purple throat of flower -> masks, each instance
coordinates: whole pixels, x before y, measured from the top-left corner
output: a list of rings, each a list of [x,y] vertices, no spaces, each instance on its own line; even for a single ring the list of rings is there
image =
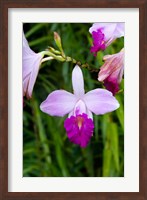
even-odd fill
[[[93,134],[94,126],[94,124],[91,118],[88,118],[88,115],[84,113],[83,114],[79,114],[75,116],[72,116],[66,119],[64,123],[64,128],[66,129],[67,135],[67,136],[71,142],[75,144],[80,145],[80,147],[85,148],[88,144]]]
[[[98,31],[93,31],[92,34],[93,41],[93,45],[90,49],[91,53],[95,54],[93,55],[96,56],[98,51],[103,50],[105,50],[106,46],[105,47],[105,42],[104,38],[105,36],[102,32],[101,30],[96,30]]]
[[[107,90],[111,91],[114,96],[115,96],[115,95],[119,90],[119,85],[117,81],[115,80],[113,80],[108,77],[108,78],[104,80],[104,86],[105,86]]]

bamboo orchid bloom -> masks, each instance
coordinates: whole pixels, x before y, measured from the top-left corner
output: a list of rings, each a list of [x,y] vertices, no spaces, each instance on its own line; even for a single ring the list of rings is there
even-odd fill
[[[123,48],[120,52],[112,55],[107,55],[103,57],[103,59],[105,62],[100,69],[100,71],[98,75],[98,80],[100,81],[104,81],[104,84],[106,88],[107,89],[113,93],[114,96],[119,90],[119,85],[122,79],[124,68],[124,50]]]
[[[28,42],[25,37],[24,32],[23,35],[23,41],[22,58],[23,76],[23,96],[26,96],[28,99],[31,98],[34,85],[39,71],[39,66],[40,68],[41,61],[44,55],[43,52],[37,53],[36,53],[30,49]]]
[[[98,51],[103,50],[105,50],[116,38],[120,38],[120,37],[124,36],[124,23],[94,23],[90,29],[89,30],[89,31],[92,35],[93,41],[93,45],[90,50],[94,55],[95,56],[96,56]]]
[[[67,114],[68,114],[68,118],[65,120],[64,124],[65,130],[66,128],[67,135],[70,141],[78,145],[83,148],[87,146],[93,134],[94,126],[92,113],[99,115],[107,113],[115,110],[119,107],[119,103],[118,102],[112,94],[112,93],[105,89],[96,89],[89,92],[85,94],[84,89],[84,83],[82,71],[78,65],[76,65],[73,70],[72,75],[72,82],[74,93],[74,94],[68,92],[64,90],[57,90],[49,94],[46,100],[40,105],[40,109],[44,112],[52,116],[59,116],[61,117]]]

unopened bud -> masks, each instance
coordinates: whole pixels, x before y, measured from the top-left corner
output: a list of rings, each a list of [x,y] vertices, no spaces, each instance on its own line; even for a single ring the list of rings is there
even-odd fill
[[[61,39],[58,33],[56,32],[54,32],[54,39],[56,43],[56,44],[60,50],[61,52],[62,50],[62,48]]]
[[[57,46],[62,53],[63,56],[65,56],[62,46],[61,39],[58,33],[56,32],[54,32],[54,39]]]

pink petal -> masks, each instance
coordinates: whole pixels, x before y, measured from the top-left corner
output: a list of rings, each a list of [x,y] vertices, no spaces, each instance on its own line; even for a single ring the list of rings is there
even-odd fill
[[[124,50],[123,48],[120,52],[112,55],[107,55],[103,58],[105,62],[101,68],[100,67],[100,71],[98,75],[98,80],[100,81],[104,81],[104,84],[106,88],[107,89],[113,93],[114,96],[119,90],[119,83],[121,82],[123,74],[124,66]]]
[[[34,85],[36,81],[36,79],[38,75],[39,70],[42,57],[43,57],[42,54],[38,53],[37,56],[39,57],[36,57],[36,61],[35,59],[33,64],[32,62],[33,67],[30,77],[30,79],[28,87],[28,93],[27,94],[29,98],[32,96],[32,92],[34,87]],[[33,61],[33,58],[32,59]]]
[[[112,76],[115,77],[116,80],[118,75],[118,72],[115,74],[117,75],[113,75],[116,71],[120,71],[124,68],[124,51],[123,48],[120,52],[112,55],[107,55],[103,57],[103,60],[106,62],[101,66],[100,71],[98,75],[98,80],[101,81],[105,80],[110,74]]]
[[[110,25],[112,23],[94,23],[90,29],[89,30],[90,33],[92,34],[93,31],[97,31],[98,29],[102,29],[106,26]]]
[[[23,67],[23,79],[32,71],[33,65],[31,64],[30,66],[30,63],[32,63],[32,59],[34,56],[35,58],[37,54],[33,51],[30,49],[28,42],[25,37],[24,32],[23,34],[22,49],[22,57],[23,63],[22,61]]]
[[[78,65],[76,65],[73,70],[72,73],[72,82],[74,93],[77,97],[80,97],[84,95],[84,83],[82,71]]]
[[[43,102],[41,103],[40,108],[42,111],[52,116],[63,116],[69,113],[73,110],[76,103],[77,99],[74,95],[64,90],[56,90],[48,95],[47,99]]]
[[[116,27],[116,23],[94,23],[93,25],[89,30],[90,33],[92,34],[93,31],[101,30],[102,32],[102,34],[103,32],[105,36],[105,40],[108,40],[111,36],[112,38],[112,35]]]
[[[27,48],[31,50],[29,46],[28,41],[27,41],[25,36],[24,33],[24,31],[22,36],[23,38],[22,37],[23,41],[22,39],[23,47],[26,48]]]
[[[26,79],[23,79],[23,96],[27,96],[26,95],[28,89],[28,86],[30,78],[30,75],[29,75],[24,78]]]
[[[90,111],[98,115],[103,114],[114,111],[115,110],[119,107],[119,104],[115,97],[112,94],[112,93],[107,90],[103,89],[96,89],[91,91],[87,93],[86,93],[83,100],[84,100],[87,107]]]
[[[124,36],[125,28],[125,23],[117,23],[117,24],[116,28],[114,32],[115,38],[118,38]]]
[[[23,41],[22,58],[23,76],[23,88],[24,94],[28,97],[26,98],[31,98],[33,89],[38,73],[41,61],[42,57],[43,59],[43,54],[41,53],[36,53],[30,49],[29,45],[23,33]]]
[[[111,39],[112,37],[113,39],[113,34],[116,28],[116,23],[108,23],[108,25],[104,26],[102,33],[103,32],[105,36],[105,41],[107,41]]]
[[[116,25],[114,31],[113,30],[111,37],[110,35],[108,36],[106,46],[109,46],[114,40],[123,36],[124,36],[124,23],[116,23]],[[107,31],[106,31],[107,33],[109,32]]]

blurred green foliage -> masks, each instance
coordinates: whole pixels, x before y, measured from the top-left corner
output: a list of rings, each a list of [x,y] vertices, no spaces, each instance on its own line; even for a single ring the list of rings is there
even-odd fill
[[[123,92],[124,82],[122,81],[121,86],[122,92],[118,93],[116,96],[120,104],[120,108],[113,112],[99,116],[94,115],[94,121],[95,127],[94,134],[87,148],[83,149],[78,146],[71,143],[66,136],[66,132],[63,126],[66,116],[62,118],[49,116],[41,111],[39,107],[42,101],[44,101],[50,92],[59,89],[64,89],[72,93],[71,74],[74,65],[71,63],[61,62],[54,60],[43,63],[41,68],[33,91],[33,95],[31,100],[24,99],[25,106],[23,112],[23,176],[28,177],[109,177],[116,177],[124,176],[124,99]],[[88,63],[93,68],[99,69],[103,63],[102,59],[104,55],[118,53],[124,45],[124,39],[122,38],[118,39],[103,52],[98,53],[97,57],[94,57],[90,52],[90,48],[92,41],[89,29],[92,24],[84,23],[55,23],[51,24],[45,23],[38,24],[32,23],[25,23],[23,27],[26,37],[32,50],[39,52],[44,50],[49,46],[57,48],[54,41],[53,32],[56,31],[61,37],[64,51],[66,55],[70,56],[83,63]],[[103,87],[102,83],[97,81],[97,72],[90,73],[87,69],[83,69],[85,85],[85,92],[99,87]]]

